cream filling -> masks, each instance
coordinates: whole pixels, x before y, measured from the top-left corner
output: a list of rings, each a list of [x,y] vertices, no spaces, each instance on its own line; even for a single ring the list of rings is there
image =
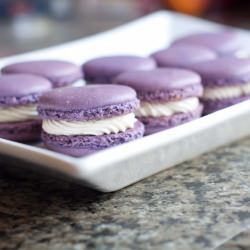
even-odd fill
[[[53,120],[44,120],[42,126],[43,129],[46,133],[54,135],[64,135],[68,136],[79,135],[92,135],[96,136],[101,135],[121,132],[125,132],[128,129],[133,128],[136,121],[135,114],[131,113],[126,115],[115,117],[107,119],[94,121],[71,121],[57,120],[59,121]]]
[[[185,113],[194,111],[199,105],[199,99],[196,97],[191,97],[193,98],[188,98],[180,101],[170,102],[143,102],[142,101],[141,106],[136,112],[136,116],[139,117],[153,117],[170,116],[177,113]]]
[[[28,105],[27,105],[8,107],[1,107],[0,110],[0,121],[1,123],[8,122],[19,122],[24,121],[37,119],[38,114],[37,112],[36,105],[32,104]]]
[[[234,98],[250,94],[250,83],[248,84],[241,84],[236,86],[210,87],[206,87],[204,90],[203,99],[213,100],[217,100],[230,98]]]
[[[73,87],[81,87],[86,85],[84,80],[82,79],[80,79],[75,82],[71,84],[65,86],[57,87],[55,88],[57,89],[61,89]]]
[[[78,80],[72,84],[67,87],[80,87],[85,85],[85,83],[83,79],[80,79]]]

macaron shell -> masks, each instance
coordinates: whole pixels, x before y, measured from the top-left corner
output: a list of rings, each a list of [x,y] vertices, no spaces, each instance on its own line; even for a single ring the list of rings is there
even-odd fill
[[[38,105],[38,109],[40,116],[47,119],[68,120],[87,120],[107,118],[132,112],[139,107],[139,102],[136,96],[136,92],[131,88],[125,86],[113,85],[91,85],[83,87],[68,88],[62,89],[57,89],[45,94],[41,97]]]
[[[203,88],[201,84],[201,80],[199,75],[191,71],[182,69],[170,68],[166,68],[162,69],[157,69],[149,71],[133,71],[122,74],[115,79],[115,83],[128,86],[135,89],[137,93],[139,99],[145,101],[152,101],[156,100],[161,101],[172,101],[194,96],[201,96],[203,92]]]
[[[223,30],[219,32],[201,33],[193,34],[179,39],[174,42],[174,44],[188,44],[199,45],[204,46],[213,50],[220,55],[231,54],[235,52],[241,48],[242,46],[242,42],[239,34],[233,31],[229,30]]]
[[[36,141],[40,139],[41,129],[41,121],[39,120],[31,120],[29,121],[20,122],[12,123],[0,123],[0,138],[6,139],[14,141],[23,142]]]
[[[171,116],[153,117],[145,117],[139,118],[141,122],[145,125],[145,135],[149,135],[158,132],[171,128],[175,127],[179,125],[183,124],[198,118],[201,116],[203,108],[201,104],[197,109],[192,112],[184,113],[178,113]]]
[[[21,97],[26,96],[31,94],[42,93],[47,91],[51,89],[51,84],[47,79],[37,76],[30,75],[24,74],[15,74],[11,75],[1,75],[0,78],[0,98],[3,97]]]
[[[81,87],[72,87],[60,89],[56,89],[44,94],[41,98],[38,105],[42,108],[61,110],[84,109],[90,109],[100,107],[107,105],[117,104],[122,103],[136,99],[136,92],[131,88],[125,86],[109,85],[104,84],[102,85],[92,85]]]
[[[234,85],[248,83],[250,82],[250,58],[245,58],[243,59],[231,57],[224,57],[209,61],[204,62],[190,66],[191,69],[201,75],[203,85],[210,86],[215,86]]]
[[[168,90],[184,88],[187,86],[193,85],[195,84],[200,85],[200,79],[199,75],[191,71],[183,69],[169,68],[165,68],[163,69],[158,69],[146,71],[132,71],[122,74],[115,79],[115,82],[119,84],[129,86],[133,88],[137,91],[141,91],[149,92],[163,90]]]
[[[83,70],[85,78],[88,82],[95,83],[102,82],[107,83],[111,83],[113,78],[122,73],[127,71],[136,70],[149,70],[155,68],[156,64],[152,58],[147,58],[135,56],[111,56],[109,57],[102,57],[90,60],[83,65]]]
[[[43,108],[38,106],[38,111],[40,116],[44,119],[60,120],[75,121],[79,121],[98,120],[110,118],[127,114],[133,112],[139,108],[139,100],[135,99],[133,100],[118,104],[107,105],[95,108],[87,109],[74,109],[67,111],[61,110],[47,109],[43,109]]]
[[[82,75],[81,67],[69,62],[64,61],[50,60],[42,60],[38,61],[31,61],[16,63],[5,66],[2,70],[2,74],[15,74],[20,73],[36,75],[41,76],[47,79],[52,82],[54,87],[60,87],[64,86],[69,85],[82,78],[83,78],[83,73]]]
[[[42,136],[44,143],[47,148],[60,153],[66,154],[72,156],[79,157],[87,155],[98,151],[107,148],[122,144],[142,137],[144,133],[144,128],[143,124],[138,121],[135,124],[134,128],[126,130],[125,132],[121,132],[116,134],[103,135],[99,136],[65,136],[61,135],[61,136],[50,135],[43,131]]]
[[[159,51],[153,54],[152,55],[152,56],[156,61],[159,67],[173,67],[188,68],[188,66],[192,64],[210,60],[217,58],[217,54],[213,51],[205,47],[197,45],[186,44],[182,44],[178,45],[178,44],[170,47],[170,48]]]

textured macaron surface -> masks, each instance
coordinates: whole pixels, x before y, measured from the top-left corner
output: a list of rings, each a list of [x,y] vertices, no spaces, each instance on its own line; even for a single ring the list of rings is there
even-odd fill
[[[92,80],[96,82],[97,80],[104,81],[109,81],[114,77],[124,72],[132,70],[147,70],[152,69],[156,67],[156,65],[153,59],[151,58],[147,58],[136,56],[111,56],[109,57],[104,57],[93,59],[87,62],[83,65],[83,69],[85,76],[86,79],[91,81]]]
[[[136,92],[130,87],[114,85],[92,85],[81,87],[58,89],[56,89],[43,95],[40,99],[38,106],[39,113],[44,119],[65,120],[97,120],[125,114],[132,112],[139,107],[139,102],[136,96]]]
[[[225,30],[219,32],[201,33],[193,34],[179,39],[174,42],[174,44],[188,44],[201,45],[209,48],[213,50],[219,54],[225,54],[232,53],[240,49],[242,45],[242,42],[238,33],[232,32],[234,31]]]
[[[15,74],[11,75],[0,75],[0,106],[17,105],[22,105],[30,103],[38,102],[38,97],[43,93],[49,91],[51,88],[51,83],[47,79],[37,76],[22,74]]]
[[[72,83],[82,78],[82,76],[81,67],[78,66],[72,63],[64,61],[52,60],[42,60],[38,61],[33,61],[21,62],[8,65],[3,68],[2,69],[2,73],[5,74],[13,74],[20,73],[38,75],[44,77],[48,79],[56,86],[63,86],[63,85]]]
[[[216,59],[217,55],[214,51],[202,46],[189,44],[179,44],[175,45],[174,45],[169,48],[159,51],[153,54],[152,55],[152,56],[160,67],[186,67],[192,64],[209,60]]]
[[[164,68],[147,71],[133,71],[124,73],[119,76],[115,79],[115,83],[128,86],[134,88],[138,95],[139,99],[146,101],[162,100],[169,101],[177,100],[189,97],[197,96],[201,96],[203,92],[200,76],[192,71],[182,69],[170,68]]]
[[[250,81],[250,59],[246,58],[242,59],[233,57],[225,57],[197,64],[191,66],[191,69],[201,75],[202,79],[202,84],[212,86],[221,85],[231,85],[249,83]]]

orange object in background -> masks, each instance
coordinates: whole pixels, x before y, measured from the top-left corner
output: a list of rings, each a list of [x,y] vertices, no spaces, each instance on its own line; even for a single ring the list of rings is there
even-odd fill
[[[204,13],[204,11],[206,11],[209,6],[209,0],[163,0],[164,3],[166,7],[170,8],[176,11],[182,12],[187,14],[196,15],[200,15]]]

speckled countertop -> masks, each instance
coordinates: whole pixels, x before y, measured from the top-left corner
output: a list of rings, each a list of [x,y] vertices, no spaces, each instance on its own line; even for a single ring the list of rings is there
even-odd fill
[[[250,248],[249,233],[244,233],[250,225],[250,138],[249,138],[205,155],[149,178],[132,186],[115,193],[104,194],[86,189],[76,184],[52,178],[20,168],[23,163],[16,162],[16,167],[7,166],[5,159],[0,156],[0,249],[28,249],[36,250],[51,249],[55,250],[108,249],[144,249],[213,249],[219,246],[219,250],[229,249],[234,250]],[[233,238],[233,237],[243,231],[243,233]]]

